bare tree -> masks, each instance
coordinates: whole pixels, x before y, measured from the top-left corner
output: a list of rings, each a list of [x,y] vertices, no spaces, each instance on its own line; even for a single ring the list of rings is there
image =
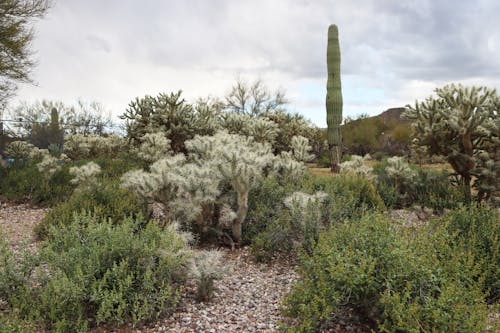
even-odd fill
[[[284,92],[279,90],[272,92],[268,89],[260,79],[250,83],[238,77],[236,82],[225,98],[225,108],[233,112],[255,116],[261,115],[268,112],[275,111],[287,103]]]

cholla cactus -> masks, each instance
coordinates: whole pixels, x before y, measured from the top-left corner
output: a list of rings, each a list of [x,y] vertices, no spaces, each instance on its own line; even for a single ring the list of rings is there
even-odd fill
[[[64,152],[73,159],[80,159],[89,157],[90,153],[90,143],[87,136],[85,136],[82,134],[76,134],[69,136],[65,139],[64,144]]]
[[[198,301],[209,301],[213,294],[214,286],[213,287],[214,280],[222,278],[224,274],[228,271],[228,267],[224,266],[223,261],[223,252],[216,250],[207,251],[203,250],[204,251],[197,251],[194,255],[191,263],[189,272],[191,277],[195,279],[197,283],[197,293],[196,297]]]
[[[141,143],[137,150],[137,156],[147,162],[154,162],[166,156],[171,154],[170,144],[170,140],[166,138],[164,134],[160,132],[153,133],[148,133],[140,138]]]
[[[253,137],[256,142],[273,144],[274,143],[279,132],[278,126],[275,122],[264,117],[254,117],[245,114],[231,113],[227,113],[223,120],[222,127],[231,134],[235,134],[249,136]]]
[[[303,162],[297,161],[294,157],[292,152],[283,152],[273,160],[273,166],[272,164],[274,174],[286,178],[284,179],[296,180],[301,178],[305,175],[307,171],[307,167]]]
[[[157,132],[155,133],[148,133],[141,137],[141,143],[137,150],[137,156],[143,160],[150,163],[155,162],[164,157],[170,155],[171,152],[170,147],[170,141],[163,133]]]
[[[279,131],[278,129],[278,125],[274,122],[266,118],[260,117],[253,117],[248,124],[248,133],[242,133],[253,137],[256,142],[264,143],[266,142],[272,145],[275,141]]]
[[[312,148],[309,144],[309,140],[306,138],[302,136],[293,136],[291,142],[293,157],[298,161],[306,162],[311,161],[314,157],[314,155],[309,153],[312,149]]]
[[[13,158],[15,160],[22,160],[30,158],[30,153],[31,155],[32,150],[36,148],[35,146],[25,141],[13,141],[6,145],[5,152],[6,156]]]
[[[227,227],[231,227],[233,222],[234,222],[237,217],[237,215],[227,204],[223,204],[221,208],[220,207],[219,219],[219,223],[224,226]]]
[[[75,134],[66,138],[64,144],[64,151],[71,159],[82,159],[93,158],[103,155],[107,157],[114,156],[125,147],[125,140],[115,135],[111,135],[106,137],[92,134],[91,135]]]
[[[411,181],[417,176],[417,172],[415,170],[411,169],[409,164],[405,161],[406,160],[402,157],[395,156],[387,159],[387,164],[386,171],[389,177],[403,179]]]
[[[195,221],[203,233],[213,205],[219,194],[219,182],[221,178],[217,170],[208,163],[201,165],[186,162],[184,154],[178,154],[174,156],[164,157],[151,165],[150,172],[139,170],[130,171],[122,177],[122,186],[131,189],[144,198],[162,204],[167,216],[172,219],[181,219],[187,222]]]
[[[425,147],[430,155],[438,155],[445,156],[453,169],[460,177],[467,196],[471,197],[471,189],[472,177],[478,164],[483,163],[478,160],[479,151],[486,151],[493,156],[497,155],[500,125],[494,126],[499,123],[498,116],[500,100],[495,90],[484,87],[467,87],[452,84],[435,90],[437,98],[431,97],[422,102],[416,103],[414,107],[408,106],[403,116],[413,121],[414,143]]]
[[[303,192],[297,191],[290,195],[284,199],[284,205],[291,210],[296,210],[299,212],[303,211],[311,205],[317,204],[322,202],[328,197],[327,193],[319,191],[314,194],[308,194]]]
[[[219,187],[220,177],[217,171],[209,165],[199,165],[192,163],[188,163],[171,173],[172,180],[171,181],[176,187],[177,192],[175,198],[171,203],[171,207],[176,216],[182,216],[188,221],[195,221],[199,228],[201,233],[205,232],[206,223],[212,211],[212,207],[220,192]]]
[[[198,161],[204,161],[201,163],[208,163],[214,167],[220,172],[222,179],[228,181],[236,192],[238,207],[237,216],[232,225],[233,238],[238,243],[241,239],[241,233],[242,225],[246,217],[248,209],[248,195],[251,188],[254,187],[263,176],[263,170],[272,163],[274,156],[269,145],[255,142],[253,138],[228,133],[224,131],[220,131],[213,136],[197,136],[193,139],[186,142],[186,148],[194,155]]]
[[[366,166],[365,161],[367,160],[367,156],[363,157],[356,155],[352,155],[350,161],[346,161],[340,164],[340,172],[346,174],[354,174],[370,178],[372,175],[372,168]]]
[[[491,201],[495,205],[499,198],[500,184],[500,161],[498,155],[495,155],[496,159],[487,152],[483,151],[478,153],[476,158],[477,164],[473,173],[476,177],[476,180],[474,184],[478,191],[478,200]]]
[[[142,170],[133,170],[126,173],[121,177],[122,186],[135,192],[145,199],[161,203],[166,206],[174,199],[176,191],[172,176],[172,170],[181,167],[185,162],[185,157],[182,153],[177,155],[166,157],[159,160],[152,164],[150,168],[151,172],[147,172]]]
[[[51,178],[55,173],[61,169],[61,164],[62,164],[61,160],[49,154],[48,154],[43,157],[42,161],[37,164],[37,167],[39,171],[43,176],[47,178]]]
[[[43,160],[44,157],[50,155],[50,153],[48,149],[40,149],[36,147],[34,147],[31,151],[29,156],[31,160],[40,162],[39,161]],[[68,156],[64,154],[60,154],[66,156],[66,157]]]
[[[97,182],[97,175],[101,173],[101,169],[99,165],[94,162],[90,162],[79,167],[71,167],[69,170],[70,174],[74,176],[74,177],[70,182],[81,187],[89,187],[93,185]]]

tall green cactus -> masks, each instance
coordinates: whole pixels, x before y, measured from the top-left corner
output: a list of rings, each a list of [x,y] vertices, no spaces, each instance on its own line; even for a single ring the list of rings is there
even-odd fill
[[[327,69],[328,73],[326,102],[328,133],[327,132],[329,148],[331,155],[331,171],[337,173],[340,169],[341,155],[342,151],[341,147],[342,143],[342,139],[340,126],[342,121],[342,111],[343,105],[341,88],[340,69],[340,51],[338,33],[338,29],[336,25],[330,25],[328,31],[327,60]]]

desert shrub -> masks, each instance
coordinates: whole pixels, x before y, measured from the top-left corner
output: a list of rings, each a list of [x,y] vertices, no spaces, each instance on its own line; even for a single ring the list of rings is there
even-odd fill
[[[381,215],[369,214],[357,221],[335,225],[321,237],[312,255],[303,257],[300,272],[302,278],[285,300],[284,314],[296,318],[296,325],[287,327],[289,332],[312,332],[326,327],[334,320],[344,320],[342,313],[353,312],[372,321],[372,325],[382,332],[478,332],[485,328],[487,313],[482,292],[474,280],[477,270],[467,252],[456,251],[448,245],[447,241],[450,236],[442,230],[431,233],[414,234],[410,231],[396,228]]]
[[[50,241],[44,243],[40,253],[40,260],[44,268],[39,274],[31,288],[26,288],[16,304],[21,314],[53,332],[86,332],[89,325],[105,323],[112,324],[123,324],[128,321],[135,324],[157,318],[162,315],[173,311],[178,300],[178,287],[185,277],[185,268],[188,258],[185,241],[173,226],[163,229],[153,223],[145,225],[143,221],[130,218],[126,219],[120,224],[112,224],[109,220],[94,217],[88,214],[75,215],[72,223],[62,228],[50,227]]]
[[[444,225],[450,234],[454,236],[452,244],[471,252],[474,258],[474,262],[479,263],[481,270],[481,275],[484,285],[484,291],[489,293],[488,299],[493,302],[500,300],[500,282],[499,278],[500,274],[500,220],[498,212],[493,208],[471,205],[469,206],[462,206],[445,214],[444,216],[435,222]]]
[[[299,189],[298,185],[291,183],[286,183],[280,182],[276,177],[268,177],[259,182],[258,185],[251,189],[249,193],[249,207],[248,211],[247,222],[243,227],[243,242],[247,244],[251,243],[256,235],[264,231],[267,227],[275,222],[279,217],[284,206],[283,201],[286,196]]]
[[[312,193],[319,191],[327,193],[328,197],[326,201],[325,218],[330,223],[341,222],[347,219],[357,218],[363,215],[365,211],[378,210],[383,210],[385,206],[374,185],[370,180],[364,177],[353,175],[340,175],[336,177],[313,177],[305,178],[302,184],[302,188],[305,192]]]
[[[317,166],[323,168],[327,168],[331,167],[330,152],[328,151],[323,151],[317,158],[316,162]]]
[[[70,183],[71,176],[69,173],[69,167],[65,165],[51,175],[51,177],[46,177],[41,173],[36,164],[32,163],[26,163],[22,165],[14,167],[1,167],[3,172],[3,176],[0,180],[0,190],[1,194],[5,199],[16,202],[29,202],[33,204],[44,205],[52,204],[63,201],[68,198],[73,190],[73,186]]]
[[[102,182],[91,188],[85,188],[80,191],[74,192],[69,199],[64,202],[60,203],[51,209],[44,218],[35,228],[35,232],[38,237],[42,239],[47,237],[50,226],[64,226],[72,223],[75,213],[79,213],[85,211],[93,214],[96,219],[107,219],[114,223],[118,223],[130,216],[146,216],[146,204],[129,191],[120,187],[118,181],[109,180]]]
[[[3,314],[0,317],[0,333],[30,333],[35,331],[34,326],[25,320],[21,320],[12,314]]]
[[[125,173],[133,169],[138,168],[143,166],[142,162],[134,154],[130,153],[122,153],[116,158],[99,158],[91,160],[99,165],[101,169],[100,178],[103,179],[118,179]],[[82,160],[77,163],[79,166],[86,162],[90,162],[90,160]]]
[[[252,253],[258,261],[269,261],[277,253],[284,252],[294,255],[302,251],[311,253],[317,241],[319,232],[332,224],[339,223],[352,218],[358,218],[365,212],[375,210],[382,210],[384,206],[372,183],[367,178],[349,175],[341,175],[336,177],[308,177],[294,187],[290,186],[286,188],[272,185],[272,182],[265,183],[259,194],[262,195],[262,204],[257,207],[253,214],[260,219],[260,223],[254,225],[259,232],[252,238]],[[305,193],[322,194],[321,204],[314,202],[306,202],[311,195]],[[293,204],[294,198],[303,202],[299,205]],[[300,190],[306,193],[298,192],[291,196],[293,190]],[[258,198],[255,202],[261,202]],[[269,200],[265,202],[267,196]]]
[[[378,192],[383,199],[386,206],[390,208],[401,208],[408,207],[415,204],[431,208],[441,213],[445,209],[451,209],[466,201],[466,199],[462,191],[454,185],[448,172],[440,170],[424,170],[411,165],[404,166],[391,173],[389,170],[390,165],[388,161],[383,162],[374,166],[373,170],[377,178],[376,184]]]

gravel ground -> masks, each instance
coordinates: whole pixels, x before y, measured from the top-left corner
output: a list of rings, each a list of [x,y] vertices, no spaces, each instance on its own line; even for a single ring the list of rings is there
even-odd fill
[[[27,245],[31,251],[36,251],[37,247],[37,242],[33,233],[33,229],[43,218],[48,211],[46,208],[33,208],[25,204],[20,205],[0,204],[0,233],[4,235],[6,239],[10,244],[13,251],[17,253],[23,245]]]
[[[222,280],[214,282],[216,290],[212,300],[206,304],[194,301],[194,287],[188,284],[185,289],[179,310],[170,318],[141,332],[275,332],[278,326],[278,322],[281,318],[279,311],[281,299],[290,289],[298,277],[292,265],[288,263],[275,262],[270,265],[253,263],[250,256],[249,250],[247,248],[233,251],[225,250],[226,263],[231,267],[231,271]]]

